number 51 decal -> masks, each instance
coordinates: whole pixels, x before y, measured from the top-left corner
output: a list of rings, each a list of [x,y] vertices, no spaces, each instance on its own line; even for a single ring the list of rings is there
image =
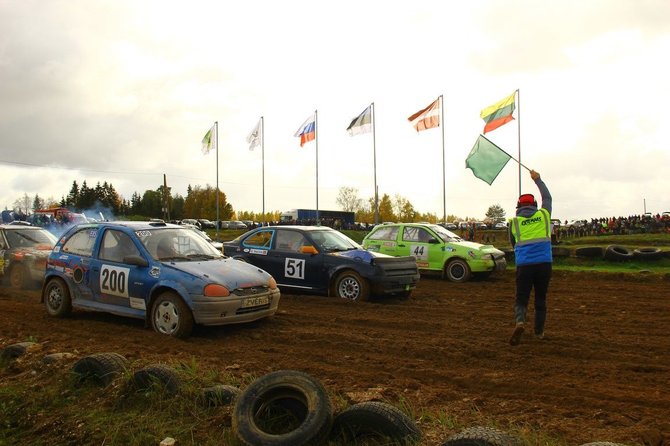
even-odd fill
[[[285,258],[285,269],[284,273],[285,277],[289,278],[300,279],[304,279],[305,265],[305,260],[303,259]]]

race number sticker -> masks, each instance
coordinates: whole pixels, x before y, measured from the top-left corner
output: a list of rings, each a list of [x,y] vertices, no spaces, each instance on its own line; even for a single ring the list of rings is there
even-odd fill
[[[129,297],[128,293],[129,273],[129,268],[120,267],[108,265],[102,265],[100,275],[100,289],[101,293],[125,297]]]
[[[416,257],[417,261],[421,260],[426,261],[428,257],[428,247],[424,245],[410,245],[410,254],[408,255]]]
[[[305,269],[305,259],[285,258],[285,277],[289,278],[300,279],[304,279]]]

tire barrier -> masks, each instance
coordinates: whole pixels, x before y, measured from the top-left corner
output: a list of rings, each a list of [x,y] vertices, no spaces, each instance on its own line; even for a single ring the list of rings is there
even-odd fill
[[[157,387],[172,395],[177,393],[181,386],[181,381],[175,371],[167,365],[159,364],[147,366],[137,371],[133,374],[131,382],[134,387],[139,390],[147,390]]]
[[[90,355],[80,359],[74,365],[72,370],[78,376],[77,383],[80,384],[88,381],[100,386],[105,387],[112,383],[115,378],[125,372],[128,361],[120,354],[108,352]]]
[[[336,444],[357,444],[358,438],[377,439],[381,441],[389,441],[393,444],[406,445],[414,444],[422,437],[422,433],[413,421],[399,409],[387,403],[372,401],[352,405],[341,412],[335,417],[331,437],[336,440]]]
[[[10,345],[4,348],[0,354],[0,360],[13,360],[18,358],[26,354],[37,343],[31,342],[22,342]]]
[[[663,257],[663,253],[660,248],[654,247],[648,248],[639,248],[633,250],[633,258],[641,260],[658,260]]]
[[[606,260],[615,261],[622,261],[631,260],[633,257],[633,251],[623,246],[619,245],[609,245],[605,250],[604,256]]]
[[[575,256],[579,257],[596,258],[602,258],[604,254],[603,248],[599,246],[594,246],[590,247],[580,247],[575,249]]]
[[[330,433],[333,420],[332,406],[326,390],[317,380],[302,372],[290,370],[280,370],[260,377],[243,390],[236,401],[232,418],[233,429],[240,440],[248,446],[262,445],[267,446],[298,446],[321,443]]]
[[[234,386],[221,384],[210,387],[202,388],[200,397],[202,404],[206,407],[214,407],[225,406],[233,404],[241,392],[240,389]]]
[[[553,246],[552,247],[552,256],[555,257],[570,257],[571,253],[570,249],[565,247]]]
[[[479,426],[475,426],[464,430],[448,438],[441,446],[522,446],[522,441],[516,437],[507,433],[494,428]]]
[[[595,442],[585,443],[579,446],[626,446],[626,445],[619,443],[602,441],[598,442]]]

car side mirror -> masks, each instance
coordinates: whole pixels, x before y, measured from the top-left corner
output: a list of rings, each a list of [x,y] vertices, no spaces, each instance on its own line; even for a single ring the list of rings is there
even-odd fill
[[[317,249],[313,246],[309,245],[305,246],[302,246],[300,250],[300,253],[313,255],[318,254],[318,253]]]
[[[429,244],[438,244],[440,243],[439,240],[433,237],[431,237],[428,241]]]
[[[139,255],[131,255],[123,257],[123,262],[127,264],[134,265],[142,267],[145,267],[149,265],[148,261],[141,256]]]

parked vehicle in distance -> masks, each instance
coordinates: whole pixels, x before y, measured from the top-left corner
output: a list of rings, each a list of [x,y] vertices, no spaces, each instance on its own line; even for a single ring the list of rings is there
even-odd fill
[[[201,229],[216,229],[216,227],[215,223],[207,219],[198,219],[199,225]]]
[[[0,225],[0,279],[12,287],[19,288],[42,282],[45,272],[47,259],[57,241],[56,237],[44,228],[29,225],[15,224],[16,220],[6,225]]]
[[[145,320],[156,332],[180,338],[189,337],[194,324],[217,325],[251,322],[275,314],[281,296],[274,277],[254,266],[225,257],[191,228],[158,222],[105,222],[74,226],[59,239],[48,259],[41,299],[49,315],[62,317],[71,312],[73,308],[105,312]]]
[[[415,259],[408,256],[397,258],[364,250],[361,246],[340,232],[325,226],[301,226],[287,225],[261,227],[245,233],[230,242],[224,242],[224,253],[228,256],[250,263],[272,274],[280,287],[311,291],[352,300],[366,300],[372,295],[385,295],[394,294],[404,298],[409,297],[420,278]]]
[[[466,282],[475,274],[482,276],[487,276],[494,272],[500,272],[506,270],[506,260],[503,252],[491,245],[484,245],[474,242],[467,241],[439,225],[408,223],[395,224],[376,227],[364,238],[362,244],[366,249],[394,256],[406,256],[410,255],[416,258],[419,269],[423,271],[438,271],[451,282]]]
[[[248,228],[246,224],[241,221],[229,221],[228,224],[228,229],[246,229]]]
[[[494,224],[493,229],[498,230],[506,230],[508,227],[506,222],[498,222]]]
[[[182,219],[180,223],[180,225],[193,225],[199,228],[201,228],[201,224],[198,220],[194,219]]]
[[[438,223],[438,225],[448,230],[457,230],[458,228],[457,224],[455,223],[448,222],[446,223]]]

